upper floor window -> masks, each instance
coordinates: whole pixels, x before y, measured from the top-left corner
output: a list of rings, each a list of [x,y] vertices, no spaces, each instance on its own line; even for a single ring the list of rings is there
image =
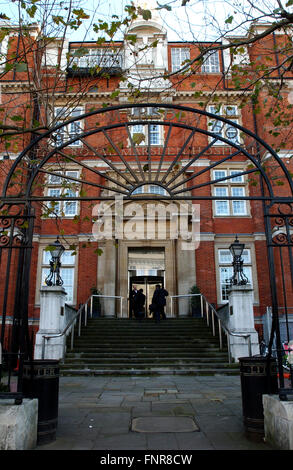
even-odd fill
[[[247,202],[246,200],[237,199],[237,198],[246,196],[246,190],[247,192],[244,175],[239,174],[243,170],[231,169],[219,169],[213,171],[213,180],[220,180],[215,182],[213,190],[214,196],[222,198],[214,201],[214,214],[217,216],[247,216],[249,212]],[[227,178],[227,176],[231,176],[233,175],[239,175],[232,178]],[[235,199],[224,199],[227,197],[235,197]]]
[[[122,67],[122,53],[119,51],[111,50],[104,48],[92,48],[90,49],[78,49],[75,51],[72,50],[71,52],[73,56],[72,65],[76,66],[80,68],[91,68],[95,67],[108,68]],[[74,56],[74,54],[78,54],[78,56]]]
[[[182,48],[176,47],[178,48],[172,48],[171,51],[171,60],[172,72],[175,72],[181,69],[190,59],[190,49],[188,48]]]
[[[141,145],[139,146],[148,145],[157,146],[162,145],[162,126],[155,124],[137,124],[130,127],[130,131],[133,142],[136,145]]]
[[[208,130],[210,130],[217,135],[226,139],[230,141],[234,144],[240,144],[240,131],[231,124],[231,125],[218,120],[209,118],[208,121]],[[227,119],[233,123],[239,124],[239,113],[237,105],[231,105],[219,106],[211,105],[208,109],[209,112],[218,115]],[[220,140],[215,144],[221,145],[225,145],[226,143]]]
[[[82,133],[83,129],[83,121],[78,120],[65,125],[57,130],[54,134],[55,143],[58,145],[61,145],[70,140],[74,138],[78,135]],[[73,118],[82,115],[84,111],[82,107],[78,107],[70,109],[63,107],[56,107],[54,110],[56,122],[55,123],[56,126]],[[71,146],[80,146],[82,145],[80,140],[77,140],[69,144]]]
[[[55,199],[50,200],[48,204],[48,213],[49,217],[74,217],[78,212],[78,204],[77,200],[66,200],[66,198],[74,198],[78,196],[77,183],[74,182],[76,181],[69,178],[78,178],[79,172],[74,170],[70,170],[62,173],[62,172],[54,174],[55,175],[49,174],[48,177],[48,184],[47,195]]]
[[[150,193],[148,194],[166,195],[166,190],[160,186],[158,185],[153,184],[149,185],[140,186],[134,190],[132,194],[134,195],[139,194],[143,194]]]
[[[220,68],[219,55],[218,51],[214,51],[212,52],[208,52],[204,57],[204,61],[202,65],[202,73],[218,73],[220,72]]]

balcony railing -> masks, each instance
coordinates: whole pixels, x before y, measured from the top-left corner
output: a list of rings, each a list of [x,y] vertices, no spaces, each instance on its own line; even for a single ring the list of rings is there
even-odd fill
[[[73,76],[100,75],[107,74],[112,76],[113,75],[121,74],[123,66],[123,59],[121,54],[118,53],[100,52],[94,49],[79,57],[75,57],[73,56],[71,61],[67,70],[68,75]]]

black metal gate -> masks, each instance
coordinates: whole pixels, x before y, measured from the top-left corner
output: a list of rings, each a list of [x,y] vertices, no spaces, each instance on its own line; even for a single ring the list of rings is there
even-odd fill
[[[22,402],[22,372],[24,359],[32,357],[32,339],[29,334],[28,321],[29,288],[30,274],[30,266],[34,220],[34,214],[29,204],[20,204],[16,205],[12,204],[1,204],[0,209],[0,264],[1,308],[2,323],[1,328],[1,360],[0,369],[1,381],[0,398],[6,397],[15,398],[17,404]],[[17,372],[18,380],[14,380],[16,376],[13,371]]]
[[[241,126],[236,121],[197,109],[169,104],[146,103],[146,104],[116,106],[104,108],[75,117],[57,125],[34,140],[21,153],[12,166],[4,185],[0,215],[1,231],[0,246],[2,286],[2,318],[1,343],[3,352],[1,374],[11,374],[19,355],[18,393],[13,392],[18,399],[21,395],[21,369],[22,359],[32,357],[31,344],[28,329],[28,304],[34,211],[41,204],[48,204],[53,214],[58,202],[89,201],[114,201],[117,195],[126,201],[133,200],[192,201],[234,201],[235,195],[215,195],[212,188],[215,183],[243,177],[254,180],[248,194],[238,195],[237,201],[250,201],[262,216],[267,243],[273,322],[268,354],[272,354],[273,342],[276,337],[281,395],[285,387],[282,364],[283,356],[279,325],[279,313],[282,306],[288,319],[288,302],[292,300],[293,190],[292,178],[285,164],[272,148],[251,130]],[[245,168],[228,175],[202,182],[203,176],[221,165],[238,160],[245,163]],[[52,195],[47,192],[46,178],[59,178],[68,194]],[[69,163],[80,169],[79,176],[65,173],[66,167]],[[281,184],[275,184],[276,175],[270,174],[271,162],[275,164]],[[201,160],[208,159],[212,156],[208,165],[201,165]],[[84,178],[81,172],[87,172],[91,177]],[[33,161],[28,158],[33,151]],[[92,165],[93,160],[100,165]]]

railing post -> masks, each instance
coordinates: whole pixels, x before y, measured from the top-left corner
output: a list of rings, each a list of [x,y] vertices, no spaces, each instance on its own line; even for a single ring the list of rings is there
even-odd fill
[[[207,324],[209,327],[209,308],[207,300],[206,302],[205,300],[206,304],[206,312]]]
[[[173,298],[171,295],[170,300],[170,306],[171,318],[173,318]]]
[[[82,316],[80,311],[79,318],[79,323],[78,332],[78,336],[82,335],[81,334],[81,320]]]
[[[94,298],[93,294],[91,297],[90,304],[90,316],[92,319],[93,315],[93,296]]]
[[[87,311],[85,307],[84,309],[84,323],[86,327],[87,325]],[[86,303],[85,305],[87,305]]]
[[[212,315],[212,326],[213,336],[215,336],[215,328],[214,317],[214,313],[213,308],[211,313]]]
[[[220,350],[222,350],[222,333],[221,322],[219,318],[218,319],[218,324],[219,336]]]
[[[73,323],[71,331],[71,349],[73,349],[74,339],[74,329],[75,323]]]
[[[203,312],[204,309],[203,304],[203,296],[201,293],[201,315],[202,319],[204,315]]]

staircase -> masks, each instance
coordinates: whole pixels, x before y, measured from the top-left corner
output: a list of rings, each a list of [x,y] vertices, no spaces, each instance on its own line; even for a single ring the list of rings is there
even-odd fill
[[[226,345],[220,352],[218,338],[213,336],[210,329],[202,318],[168,319],[157,324],[150,320],[114,319],[97,318],[88,320],[88,326],[81,329],[81,336],[76,336],[74,342],[74,349],[70,351],[69,341],[65,360],[60,369],[61,375],[161,375],[165,374],[208,375],[220,374],[224,375],[239,374],[239,364],[229,364]]]

